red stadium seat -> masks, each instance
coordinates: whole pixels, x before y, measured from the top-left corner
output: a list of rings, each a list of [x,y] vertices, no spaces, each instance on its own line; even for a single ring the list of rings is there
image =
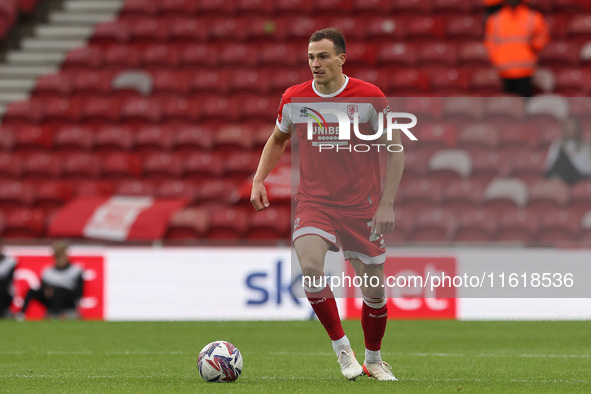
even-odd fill
[[[20,179],[23,173],[23,167],[22,158],[20,155],[13,153],[0,152],[0,180],[9,179],[13,179],[15,180]],[[0,134],[0,136],[4,136]]]
[[[43,124],[54,129],[61,127],[65,125],[78,123],[81,118],[81,107],[80,102],[72,99],[65,99],[61,99],[44,101],[45,113]]]
[[[273,92],[273,94],[277,94],[277,103],[279,103],[279,99],[286,89],[294,85],[303,83],[312,79],[312,72],[308,69],[303,69],[299,71],[289,71],[282,73],[273,73],[270,77],[270,87]]]
[[[450,69],[446,68],[440,68],[438,69],[433,69],[431,73],[430,80],[431,93],[441,96],[461,96],[466,94],[464,92],[468,91],[469,83],[468,75],[463,72],[462,70],[453,68]]]
[[[555,93],[561,95],[568,97],[586,97],[591,91],[591,72],[577,67],[578,68],[566,69],[560,69],[556,74],[556,86]]]
[[[458,227],[454,239],[455,242],[478,242],[487,243],[494,239],[498,230],[498,218],[496,214],[485,210],[480,209],[476,210],[468,209],[459,213]]]
[[[401,97],[418,96],[422,96],[430,89],[428,74],[422,71],[418,71],[413,69],[403,70],[394,73],[391,78],[390,84],[387,89],[390,92]]]
[[[525,149],[527,150],[535,148],[537,143],[540,138],[539,131],[532,128],[527,125],[522,123],[523,124],[503,125],[500,127],[501,147],[503,150],[517,152]]]
[[[120,120],[120,108],[122,101],[112,97],[110,98],[94,97],[96,98],[88,98],[85,102],[81,110],[81,117],[85,125],[95,128],[95,129],[107,125],[117,124]]]
[[[195,75],[191,82],[191,89],[198,94],[205,94],[210,95],[213,93],[224,93],[228,91],[229,87],[229,78],[228,73],[217,71],[209,71],[203,70]]]
[[[393,0],[392,9],[396,15],[408,15],[412,16],[419,15],[427,15],[431,13],[431,1],[425,0]]]
[[[578,183],[572,186],[571,191],[571,197],[570,208],[575,211],[584,212],[589,210],[589,201],[591,201],[591,180],[586,180]]]
[[[379,16],[369,17],[368,20],[365,35],[366,33],[366,39],[379,44],[387,46],[394,41],[401,41],[404,37],[404,31],[401,20],[399,18],[395,18],[391,16],[385,16],[382,12]]]
[[[550,41],[542,51],[540,55],[540,63],[545,66],[550,67],[576,67],[579,63],[579,57],[580,45],[569,41]]]
[[[199,15],[206,15],[211,14],[217,16],[221,14],[225,16],[231,16],[235,11],[235,6],[234,1],[221,0],[198,0],[198,11]]]
[[[207,32],[204,28],[200,20],[196,20],[196,17],[188,16],[191,14],[182,14],[182,15],[170,20],[169,29],[168,43],[175,46],[182,46],[184,50],[188,46],[195,45],[196,43],[203,42],[207,39]],[[174,0],[177,1],[187,1],[185,0]]]
[[[460,131],[458,137],[458,145],[462,148],[468,150],[475,148],[490,149],[498,149],[500,142],[500,136],[496,127],[491,124],[483,123],[475,123],[464,126]]]
[[[380,0],[353,0],[352,5],[352,10],[354,13],[354,15],[364,14],[377,15],[385,13],[390,13],[392,5],[391,2],[384,2]]]
[[[14,127],[4,126],[0,125],[0,149],[7,152],[12,151],[14,147],[15,143],[15,134],[19,132],[20,128]]]
[[[183,152],[195,154],[196,153],[211,151],[214,145],[214,141],[213,137],[214,133],[212,130],[202,127],[186,125],[176,129],[173,135],[173,149],[177,152]]]
[[[134,196],[138,197],[147,196],[153,196],[155,193],[155,186],[153,180],[121,179],[115,188],[115,195]]]
[[[58,151],[65,152],[90,151],[94,148],[94,133],[90,128],[78,126],[68,126],[56,131],[53,142],[53,149]]]
[[[524,209],[514,210],[516,209],[509,209],[503,212],[500,212],[499,221],[499,230],[495,240],[505,242],[530,242],[534,240],[538,230],[538,216]]]
[[[334,16],[335,14],[343,16],[350,15],[352,7],[352,0],[316,0],[312,2],[313,12],[314,15],[325,15]]]
[[[453,180],[447,185],[443,191],[443,203],[447,211],[459,213],[466,211],[471,211],[480,206],[484,199],[484,191],[486,187],[485,183],[481,181],[477,181],[469,179]]]
[[[30,128],[24,128],[20,130],[18,134],[15,135],[15,151],[36,153],[42,151],[47,151],[51,149],[53,141],[53,133],[50,129],[43,127],[34,127]]]
[[[419,140],[420,142],[421,149],[429,149],[433,152],[439,149],[453,148],[457,146],[458,130],[454,125],[443,123],[437,121],[433,123],[429,122],[425,122],[418,125],[416,127],[413,131]]]
[[[163,121],[166,123],[193,124],[199,121],[201,117],[202,112],[201,100],[197,99],[176,98],[172,97],[164,100],[162,104],[163,116]]]
[[[106,48],[113,45],[123,44],[129,41],[130,35],[128,22],[121,20],[102,22],[94,26],[94,33],[90,41],[90,44]]]
[[[168,40],[170,30],[167,21],[164,19],[159,19],[151,17],[147,17],[145,18],[136,18],[130,21],[130,42],[135,45],[144,45],[165,44]]]
[[[591,37],[591,17],[589,14],[581,13],[581,14],[572,16],[567,24],[566,33],[569,40],[575,40],[583,42],[589,41]]]
[[[483,24],[481,16],[459,14],[459,15],[450,17],[447,21],[445,35],[447,40],[453,40],[461,42],[464,42],[468,40],[482,40],[483,36]],[[459,0],[464,4],[469,4],[469,2]]]
[[[196,44],[183,46],[180,50],[180,61],[183,68],[189,70],[194,71],[196,67],[208,67],[217,66],[219,62],[219,56],[218,52],[214,50],[213,46],[195,43]],[[204,70],[200,70],[198,72],[204,72]]]
[[[164,69],[166,70],[157,70],[152,73],[153,83],[153,87],[152,96],[160,98],[165,97],[184,97],[188,96],[191,88],[191,76],[189,73],[181,71],[173,71]]]
[[[139,16],[146,17],[151,17],[156,15],[158,11],[158,7],[156,2],[149,0],[126,0],[123,7],[121,11],[121,16],[126,17],[135,17]]]
[[[347,63],[349,67],[354,66],[364,67],[364,68],[368,65],[372,65],[372,66],[376,64],[377,52],[376,46],[371,44],[372,43],[367,44],[362,42],[351,42],[346,45],[347,55]]]
[[[389,65],[395,66],[396,65],[406,67],[414,67],[417,63],[418,56],[417,52],[418,52],[416,44],[397,42],[385,43],[380,46],[377,53],[376,61],[380,66]]]
[[[170,46],[165,44],[154,44],[146,47],[142,55],[142,59],[144,66],[147,70],[169,69],[173,69],[178,67],[180,63],[180,56],[176,48]]]
[[[394,231],[384,234],[384,239],[386,246],[397,246],[404,242],[407,242],[412,234],[416,225],[416,213],[403,209],[399,209],[395,206],[394,210],[395,214],[395,224]]]
[[[223,239],[227,240],[234,239],[241,239],[245,234],[248,227],[248,216],[245,210],[241,210],[236,208],[226,208],[221,207],[211,211],[210,216],[209,229],[206,238],[210,240],[217,239]]]
[[[40,210],[47,214],[61,207],[71,199],[72,195],[72,189],[71,185],[65,182],[47,181],[37,186],[36,195],[37,193],[35,208]]]
[[[141,63],[141,52],[138,47],[126,45],[112,45],[104,50],[104,63],[106,68],[115,70],[122,69],[130,69],[139,67]]]
[[[255,96],[249,96],[243,102],[241,99],[242,110],[241,115],[243,119],[250,121],[257,121],[255,120],[268,121],[273,119],[276,117],[278,105],[277,101],[271,99],[266,95],[262,96],[259,95]]]
[[[239,72],[233,72],[229,80],[230,84],[229,88],[231,89],[233,93],[243,92],[264,94],[268,92],[269,88],[269,81],[267,72],[251,70],[246,70]]]
[[[254,174],[257,168],[259,161],[259,154],[250,152],[241,152],[228,157],[225,164],[225,177],[230,180],[242,180]]]
[[[383,70],[377,70],[373,68],[364,68],[366,67],[360,69],[354,73],[348,73],[347,75],[373,84],[379,87],[384,87],[384,89],[388,85],[389,75]]]
[[[295,67],[303,65],[302,61],[306,59],[304,57],[305,53],[300,54],[291,46],[286,43],[280,42],[272,43],[264,45],[260,48],[260,63],[266,67],[272,66]]]
[[[496,70],[492,69],[481,69],[476,71],[471,75],[470,86],[471,90],[475,95],[479,95],[482,97],[487,97],[487,96],[500,93],[503,89],[501,81]]]
[[[36,196],[33,188],[28,184],[18,181],[7,180],[0,182],[0,209],[7,213],[13,210],[24,207],[30,207],[34,204]]]
[[[218,121],[222,123],[226,123],[238,120],[240,111],[240,108],[232,105],[233,104],[227,97],[221,96],[210,96],[204,99],[203,108],[203,114],[204,118],[210,121]]]
[[[183,168],[181,158],[164,152],[155,152],[146,156],[143,165],[143,172],[144,178],[155,180],[177,179],[183,176]]]
[[[258,64],[257,51],[253,45],[248,45],[240,43],[234,43],[232,44],[227,44],[222,47],[220,53],[220,65],[225,66],[223,67],[234,66],[248,68],[254,67]]]
[[[62,71],[84,71],[99,70],[102,66],[104,61],[102,51],[96,47],[88,46],[76,48],[67,52],[65,61],[62,66]]]
[[[135,134],[135,143],[134,152],[142,154],[163,151],[168,151],[172,150],[174,129],[163,125],[148,125],[137,130]]]
[[[196,181],[200,181],[217,179],[221,179],[224,174],[224,162],[220,156],[208,153],[201,153],[197,154],[188,155],[184,163],[185,178]],[[203,192],[206,188],[201,188]]]
[[[45,109],[39,100],[34,101],[18,101],[10,103],[6,108],[6,111],[2,119],[3,125],[22,125],[29,126],[39,124],[45,116]]]
[[[457,63],[457,48],[454,44],[442,42],[427,42],[422,44],[418,48],[418,57],[419,65],[430,70],[437,67],[454,68]]]
[[[145,98],[131,98],[124,103],[121,109],[122,124],[137,128],[139,127],[160,122],[162,115],[162,110],[158,102]]]
[[[339,29],[347,39],[347,55],[349,55],[349,47],[354,44],[360,47],[363,45],[367,46],[371,46],[371,42],[366,42],[366,30],[369,24],[368,18],[357,14],[353,15],[349,14],[348,16],[338,16],[330,19],[328,25],[333,26]]]
[[[203,20],[203,26],[207,29],[208,35],[207,41],[209,42],[234,44],[237,42],[245,42],[247,34],[247,29],[246,27],[248,23],[245,20],[225,17],[219,17],[219,10],[215,17]]]
[[[581,232],[581,217],[578,213],[563,209],[544,210],[544,214],[540,218],[541,231],[537,235],[537,241],[539,242],[552,244],[558,241],[570,241],[577,240]]]
[[[450,182],[457,179],[469,177],[472,171],[472,165],[470,156],[466,151],[459,149],[446,149],[434,153],[429,160],[428,165],[430,177],[438,179],[443,182]]]
[[[443,100],[443,105],[444,119],[449,122],[453,122],[461,126],[471,122],[479,121],[483,118],[484,110],[484,100],[465,97],[451,97]]]
[[[6,214],[6,227],[4,233],[4,238],[26,238],[30,239],[34,238],[38,238],[44,235],[45,219],[43,212],[41,210],[24,208],[17,208]]]
[[[553,0],[529,0],[529,2],[528,6],[545,14],[547,14],[551,13],[553,5]]]
[[[472,166],[472,170],[471,179],[489,182],[498,177],[502,177],[508,175],[509,171],[510,163],[509,161],[514,157],[513,152],[493,151],[483,150],[476,150],[471,154]]]
[[[253,145],[252,132],[246,127],[227,125],[229,126],[222,127],[214,136],[215,151],[227,154],[249,151],[252,149]]]
[[[79,72],[74,78],[74,88],[71,96],[78,98],[85,97],[95,97],[99,96],[106,97],[111,91],[111,83],[113,79],[113,72],[107,71],[108,72],[94,71],[89,72]]]
[[[494,209],[498,212],[502,212],[504,210],[508,210],[519,207],[525,207],[528,200],[528,192],[526,184],[521,180],[513,178],[496,178],[486,187],[484,195],[484,202],[487,209]]]
[[[511,175],[520,179],[528,183],[542,179],[545,172],[544,163],[545,156],[540,153],[535,151],[523,151],[517,155],[513,164]]]
[[[92,179],[99,178],[101,174],[101,163],[97,157],[88,153],[72,153],[65,156],[63,160],[63,175],[64,179],[72,180],[77,182]]]
[[[433,123],[438,123],[442,120],[444,99],[436,97],[410,97],[402,100],[400,104],[400,108],[404,108],[404,112],[409,112],[415,115],[420,121],[415,131],[419,132],[426,129],[425,138],[429,138],[433,135],[437,139],[443,135],[443,132],[436,130],[432,130]],[[391,103],[391,107],[396,108],[398,104]],[[434,131],[434,134],[430,132]]]
[[[554,0],[552,3],[554,11],[572,13],[580,13],[587,12],[591,9],[591,5],[588,0]]]
[[[473,2],[469,1],[461,0],[433,0],[431,3],[431,9],[433,14],[439,15],[443,14],[446,15],[471,14]]]
[[[313,8],[313,4],[311,0],[279,0],[275,2],[275,12],[279,14],[283,13],[290,14],[296,14],[311,15]]]
[[[570,188],[560,180],[540,180],[530,185],[528,189],[529,197],[528,208],[533,209],[542,214],[548,210],[555,208],[564,208],[568,206],[570,199]]]
[[[211,179],[200,183],[199,188],[200,189],[199,193],[200,203],[209,206],[226,206],[235,201],[231,201],[233,197],[232,194],[236,192],[236,184],[235,182],[223,179]]]
[[[48,74],[40,76],[37,80],[35,88],[33,92],[33,97],[44,100],[61,98],[69,96],[73,89],[73,75],[62,73],[58,74]]]
[[[435,208],[427,210],[421,211],[416,218],[417,224],[412,235],[411,240],[415,242],[436,242],[447,243],[452,240],[457,227],[456,218],[450,213],[440,209]]]
[[[289,238],[290,228],[290,220],[291,214],[289,209],[285,209],[271,207],[256,214],[250,216],[248,233],[246,238],[252,240],[277,240]]]
[[[496,122],[505,121],[508,123],[513,123],[517,121],[522,121],[525,117],[525,102],[523,98],[519,97],[497,97],[485,100],[485,116],[491,120]]]
[[[428,169],[427,168],[427,163],[432,153],[431,151],[423,150],[412,149],[408,149],[408,147],[405,147],[405,176],[412,176],[418,178],[422,178],[426,177]]]
[[[486,48],[481,41],[470,41],[459,44],[458,53],[458,63],[466,67],[490,67],[490,62]],[[498,79],[498,76],[495,78]]]
[[[168,179],[161,182],[156,193],[159,198],[168,199],[185,199],[191,204],[197,202],[199,197],[199,191],[195,186],[194,182],[185,180],[173,179]]]
[[[137,155],[115,152],[117,153],[111,153],[106,155],[103,160],[103,178],[112,180],[123,179],[131,177],[139,177],[141,174],[141,160]]]
[[[240,15],[256,15],[271,16],[274,11],[275,2],[267,0],[236,0],[235,3],[236,12]]]
[[[176,211],[171,217],[165,238],[169,240],[193,240],[201,238],[207,232],[209,224],[209,215],[207,210],[203,208],[189,207]]]
[[[25,173],[25,177],[29,180],[39,180],[37,181],[48,179],[57,178],[61,177],[63,170],[62,164],[63,160],[62,156],[57,155],[43,152],[45,153],[32,154],[25,160],[23,165]]]
[[[439,40],[443,39],[445,26],[443,22],[440,18],[434,16],[416,15],[418,16],[410,17],[404,21],[403,29],[404,29],[406,39],[410,40],[427,42],[431,42],[434,40]]]
[[[112,195],[114,191],[114,185],[112,182],[104,180],[90,180],[86,179],[75,182],[74,185],[76,187],[75,194],[77,198],[86,197],[104,197]]]
[[[194,14],[197,14],[199,3],[195,0],[169,0],[165,2],[157,3],[158,11],[158,16],[179,16],[188,17]]]
[[[410,178],[403,180],[400,188],[398,197],[402,204],[401,209],[413,211],[418,211],[426,209],[438,207],[441,205],[443,198],[443,192],[441,184],[428,179]]]

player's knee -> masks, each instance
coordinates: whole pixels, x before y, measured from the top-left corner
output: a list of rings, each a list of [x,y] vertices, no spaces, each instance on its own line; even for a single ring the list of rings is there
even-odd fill
[[[303,277],[318,278],[323,277],[323,266],[322,262],[309,258],[302,258],[300,261]]]

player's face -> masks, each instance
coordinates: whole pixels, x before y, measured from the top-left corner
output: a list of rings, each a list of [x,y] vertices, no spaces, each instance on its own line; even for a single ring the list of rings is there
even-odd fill
[[[309,65],[313,74],[314,80],[316,84],[328,84],[336,80],[342,73],[342,64],[344,63],[345,55],[344,53],[339,55],[336,54],[333,42],[325,38],[319,41],[310,43],[308,50]]]

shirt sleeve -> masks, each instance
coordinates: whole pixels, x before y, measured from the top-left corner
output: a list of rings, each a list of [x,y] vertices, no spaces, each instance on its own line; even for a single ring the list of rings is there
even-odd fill
[[[370,111],[369,120],[373,131],[377,132],[379,127],[379,121],[380,117],[382,118],[383,134],[387,132],[386,123],[386,118],[387,114],[391,111],[388,101],[384,94],[381,90],[377,89],[377,93],[376,97],[372,98],[372,106],[374,110]]]
[[[291,133],[293,123],[292,123],[290,111],[291,111],[291,97],[286,93],[283,94],[280,105],[278,111],[276,123],[278,127],[282,132],[287,134]]]

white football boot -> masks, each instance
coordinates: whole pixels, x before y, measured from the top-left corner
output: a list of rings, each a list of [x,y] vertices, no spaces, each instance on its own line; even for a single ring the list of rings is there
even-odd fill
[[[337,359],[340,365],[343,376],[350,380],[354,380],[360,376],[364,373],[362,367],[357,360],[353,351],[351,347],[346,347],[338,352]]]
[[[392,367],[388,363],[384,362],[378,363],[364,363],[363,367],[363,371],[370,377],[372,377],[380,381],[396,381],[398,380],[391,371]]]

